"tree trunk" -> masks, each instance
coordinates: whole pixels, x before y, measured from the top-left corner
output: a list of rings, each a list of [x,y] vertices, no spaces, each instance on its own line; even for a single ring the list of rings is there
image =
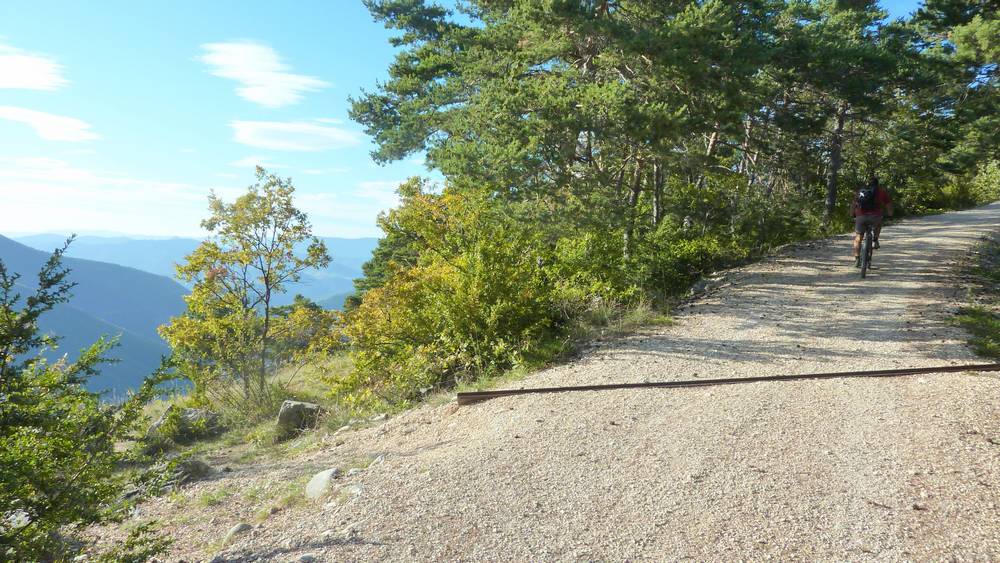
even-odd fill
[[[661,163],[658,161],[653,163],[652,206],[652,220],[654,229],[658,228],[663,216],[662,202],[663,182],[663,172]]]
[[[842,102],[837,111],[835,128],[831,139],[830,150],[830,167],[827,180],[827,190],[825,212],[825,221],[827,224],[831,221],[837,200],[838,182],[839,171],[842,165],[843,130],[845,123],[847,111],[849,106],[846,102]]]
[[[270,279],[265,275],[264,279],[265,289],[265,295],[263,305],[263,314],[264,320],[261,338],[260,365],[259,364],[258,384],[259,400],[263,400],[268,395],[267,382],[267,360],[269,340],[270,320],[271,313],[270,309],[271,287]]]
[[[642,165],[641,161],[637,161],[632,186],[628,198],[627,219],[623,239],[623,253],[626,260],[630,258],[632,241],[634,231],[636,210],[638,199],[641,189],[642,169]]]

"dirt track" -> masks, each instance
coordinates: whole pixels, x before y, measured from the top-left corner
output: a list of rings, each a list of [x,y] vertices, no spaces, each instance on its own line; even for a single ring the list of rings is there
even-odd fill
[[[284,481],[366,455],[385,459],[341,483],[361,488],[274,514],[223,552],[221,560],[293,560],[308,552],[320,560],[524,560],[945,559],[1000,559],[1000,375],[963,373],[878,380],[805,381],[671,390],[619,391],[505,398],[467,407],[423,408],[365,430],[339,435],[345,443],[275,468],[233,472],[231,487],[241,488],[240,479]],[[800,246],[773,259],[730,274],[723,288],[683,309],[673,326],[653,329],[588,350],[582,359],[538,373],[522,385],[541,386],[833,371],[979,362],[964,345],[961,332],[947,324],[958,293],[951,277],[953,263],[983,232],[1000,227],[1000,203],[983,208],[904,222],[887,228],[870,278],[860,281],[850,259],[848,237]],[[228,520],[180,536],[175,556],[210,556],[203,538],[217,539],[247,515],[234,508]]]

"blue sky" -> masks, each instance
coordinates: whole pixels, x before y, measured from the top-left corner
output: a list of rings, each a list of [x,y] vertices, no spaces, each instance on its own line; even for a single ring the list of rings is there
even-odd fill
[[[0,234],[45,232],[112,233],[158,236],[199,236],[209,189],[231,199],[252,183],[255,162],[295,181],[298,205],[309,214],[317,234],[328,236],[377,236],[376,215],[396,203],[395,186],[409,176],[428,173],[419,158],[378,167],[370,159],[371,142],[347,116],[348,98],[384,79],[393,55],[388,31],[373,21],[359,0],[274,2],[252,1],[20,1],[0,2]],[[893,16],[903,16],[917,7],[916,0],[883,2]]]

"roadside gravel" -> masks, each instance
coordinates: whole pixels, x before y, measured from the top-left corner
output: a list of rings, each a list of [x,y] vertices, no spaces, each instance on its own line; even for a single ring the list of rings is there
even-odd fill
[[[196,521],[175,531],[178,541],[171,559],[234,561],[269,560],[294,561],[307,554],[317,561],[374,560],[478,560],[995,559],[1000,556],[1000,379],[996,374],[961,373],[885,379],[802,381],[701,388],[598,392],[504,398],[466,407],[424,407],[363,430],[341,434],[327,449],[272,466],[246,467],[223,475],[212,484],[241,491],[253,483],[295,480],[360,457],[378,462],[337,482],[350,488],[273,514],[224,548],[216,541],[260,507],[234,500],[213,513],[214,523]],[[903,222],[886,228],[869,278],[858,279],[846,236],[794,246],[774,258],[727,274],[722,287],[682,308],[673,326],[652,328],[589,348],[579,359],[529,376],[523,386],[567,385],[980,363],[964,344],[964,335],[947,322],[961,294],[951,275],[953,262],[985,232],[1000,227],[1000,203],[981,208]],[[171,512],[170,502],[158,499],[143,508],[145,517]]]

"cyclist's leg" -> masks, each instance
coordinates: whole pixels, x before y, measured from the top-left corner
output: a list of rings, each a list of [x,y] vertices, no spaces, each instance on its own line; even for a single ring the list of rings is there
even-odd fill
[[[879,238],[883,223],[883,218],[880,214],[877,218],[874,223],[874,248],[879,248]]]
[[[855,235],[853,245],[853,253],[856,263],[859,263],[860,259],[860,251],[862,239],[865,231],[865,220],[864,216],[857,216],[855,219]]]

